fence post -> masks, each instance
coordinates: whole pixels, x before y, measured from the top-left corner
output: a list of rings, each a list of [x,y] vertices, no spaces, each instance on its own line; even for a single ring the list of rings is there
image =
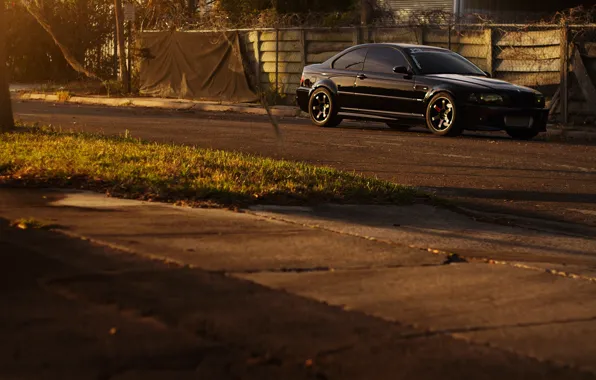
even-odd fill
[[[261,33],[258,29],[256,32],[256,40],[254,43],[254,48],[256,60],[256,71],[255,69],[256,77],[256,83],[258,87],[256,88],[261,88],[261,39],[260,37]]]
[[[361,28],[359,27],[354,27],[353,34],[353,43],[354,45],[358,45],[362,43],[361,36]]]
[[[279,29],[276,28],[275,31],[276,46],[275,55],[275,79],[276,93],[279,93],[279,41],[280,36],[279,33]]]
[[[448,50],[452,50],[452,36],[451,34],[452,30],[452,26],[450,20],[448,23]]]
[[[485,35],[487,48],[487,71],[491,76],[492,78],[494,75],[494,70],[493,65],[494,65],[493,42],[493,31],[492,27],[489,26],[485,31]]]
[[[569,121],[569,113],[568,109],[569,91],[568,81],[569,73],[569,48],[568,27],[567,20],[563,19],[561,22],[561,66],[560,97],[561,113],[563,124],[567,125]]]
[[[301,28],[300,33],[300,39],[301,59],[301,64],[303,68],[307,65],[307,57],[308,51],[307,47],[306,30]]]
[[[361,34],[361,43],[370,43],[370,33],[368,25],[360,28]]]

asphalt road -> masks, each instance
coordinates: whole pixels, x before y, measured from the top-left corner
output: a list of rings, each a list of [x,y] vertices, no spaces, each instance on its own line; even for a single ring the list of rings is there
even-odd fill
[[[503,134],[486,134],[470,133],[458,138],[443,138],[434,136],[419,128],[409,132],[397,132],[375,123],[351,122],[334,129],[323,129],[311,126],[307,120],[294,118],[281,120],[281,136],[277,137],[266,117],[234,114],[182,112],[139,109],[123,109],[30,102],[17,102],[14,106],[17,119],[86,131],[101,131],[108,134],[122,134],[128,130],[133,136],[149,140],[187,144],[203,147],[239,151],[277,158],[303,161],[376,176],[403,184],[421,187],[474,208],[497,212],[570,222],[596,227],[596,145],[582,142],[569,143],[542,141],[521,142],[511,140]]]

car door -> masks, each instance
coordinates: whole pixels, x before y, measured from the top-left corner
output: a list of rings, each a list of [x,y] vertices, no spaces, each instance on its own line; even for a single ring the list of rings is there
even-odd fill
[[[420,108],[418,97],[415,90],[415,82],[413,76],[401,73],[395,73],[393,69],[398,66],[410,67],[406,58],[398,49],[388,46],[369,47],[363,70],[357,77],[354,92],[361,109],[377,114],[393,116],[419,116]]]
[[[356,76],[362,71],[368,48],[366,46],[349,51],[337,59],[332,64],[332,69],[329,73],[325,73],[336,85],[338,89],[338,102],[340,109],[348,111],[359,107],[355,98],[354,89],[356,81]]]

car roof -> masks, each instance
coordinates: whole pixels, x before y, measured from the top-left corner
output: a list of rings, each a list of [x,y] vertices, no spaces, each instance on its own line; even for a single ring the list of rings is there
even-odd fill
[[[424,50],[445,51],[449,52],[450,50],[438,47],[425,45],[408,44],[402,43],[368,43],[366,44],[362,44],[354,46],[352,48],[363,47],[379,46],[396,47],[402,49],[417,49]]]

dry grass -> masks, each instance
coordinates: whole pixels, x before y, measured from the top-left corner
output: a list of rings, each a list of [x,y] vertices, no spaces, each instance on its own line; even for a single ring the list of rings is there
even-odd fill
[[[116,138],[90,134],[57,132],[47,128],[19,128],[14,132],[0,136],[0,183],[15,185],[46,186],[95,190],[126,198],[184,203],[194,205],[213,203],[221,205],[244,205],[256,203],[305,204],[330,202],[343,203],[370,203],[405,204],[413,202],[417,194],[414,189],[386,181],[308,164],[264,158],[251,155],[176,145],[143,142],[129,137]]]

